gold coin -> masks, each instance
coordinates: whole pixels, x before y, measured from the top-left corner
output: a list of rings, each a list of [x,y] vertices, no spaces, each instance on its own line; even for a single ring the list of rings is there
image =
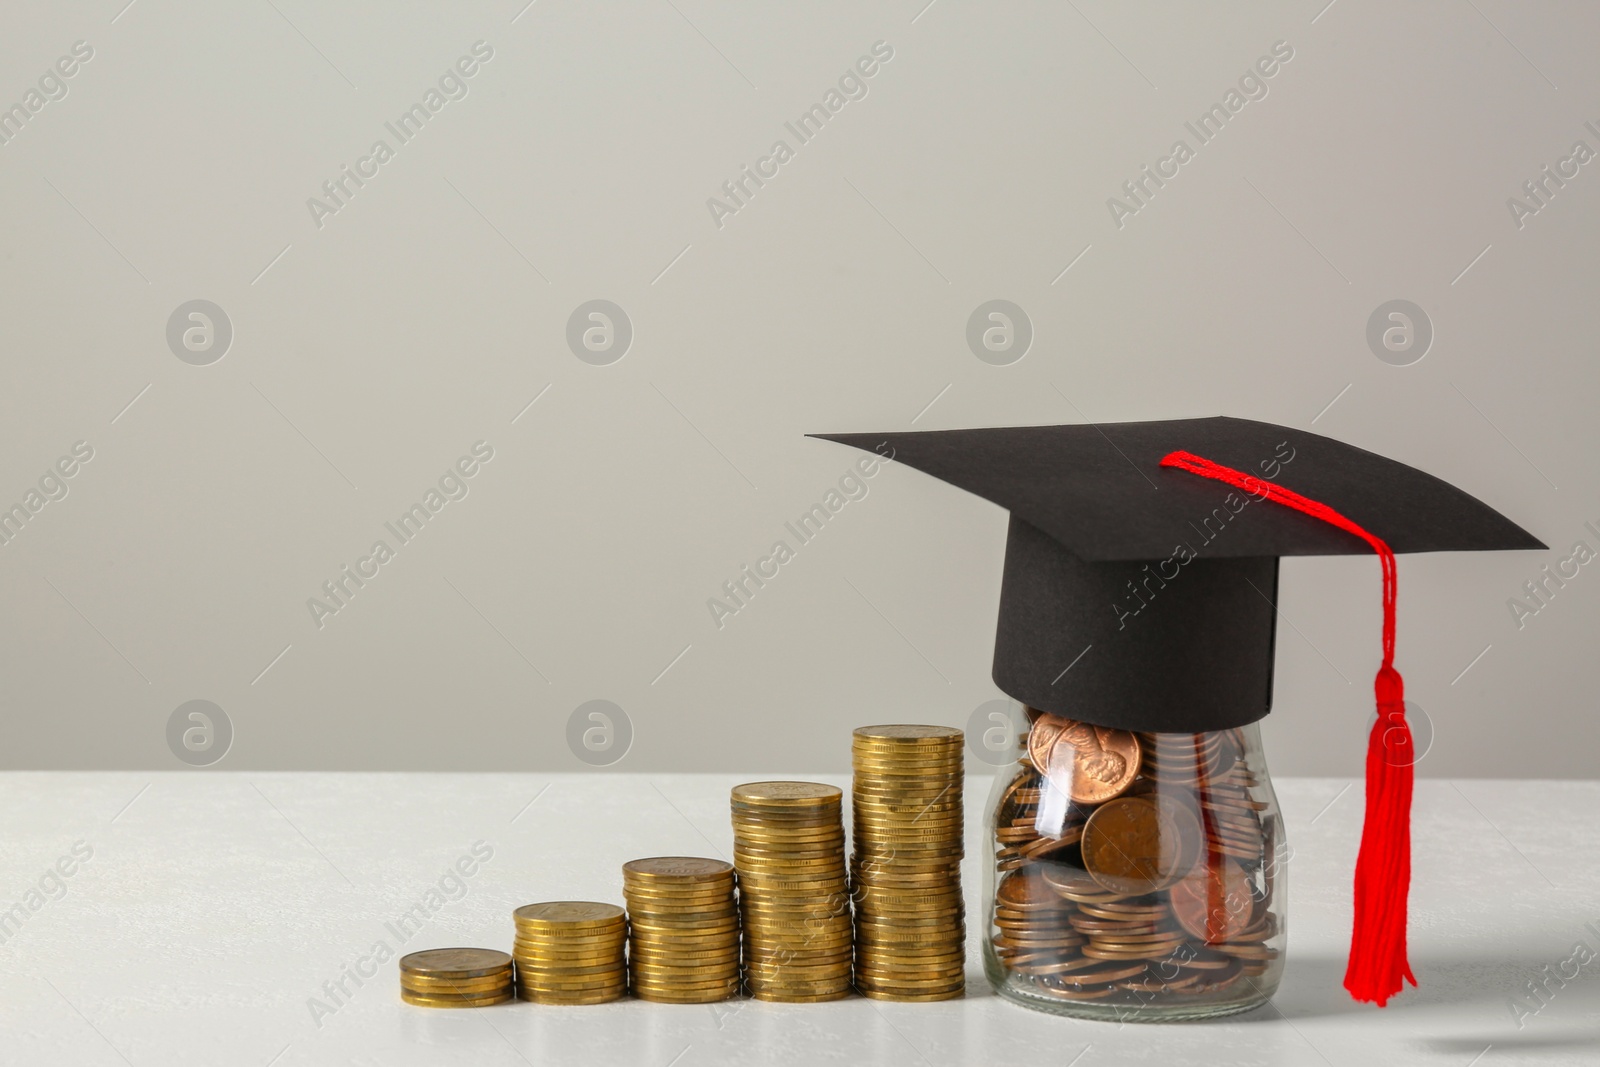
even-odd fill
[[[425,993],[431,997],[447,997],[452,994],[458,997],[477,997],[510,987],[510,972],[492,975],[487,977],[462,977],[456,980],[449,977],[400,976],[400,989],[415,993]]]
[[[603,967],[576,968],[572,969],[530,967],[518,969],[516,980],[520,982],[547,983],[587,983],[614,979],[626,973],[627,967],[624,961],[616,960]]]
[[[733,801],[748,805],[784,807],[803,807],[838,802],[842,797],[842,792],[838,787],[817,783],[789,781],[769,781],[742,784],[733,788],[731,795]]]
[[[622,958],[625,948],[625,943],[621,943],[605,951],[589,952],[558,952],[546,950],[528,950],[519,945],[514,946],[518,966],[543,965],[579,966],[604,964],[610,961]]]
[[[624,878],[642,881],[680,883],[715,882],[731,879],[733,868],[723,860],[695,857],[652,857],[629,861],[623,865]]]
[[[706,1004],[728,999],[739,992],[736,986],[725,992],[709,991],[703,994],[679,995],[650,991],[635,991],[634,996],[641,1000],[658,1003],[677,1004]]]
[[[885,760],[857,753],[852,760],[852,797],[858,796],[865,792],[880,794],[891,791],[932,801],[951,794],[962,796],[959,786],[962,760],[930,761],[911,764],[900,761]]]
[[[633,986],[638,987],[692,989],[728,985],[739,980],[737,970],[724,969],[720,971],[712,971],[677,973],[656,972],[638,973],[633,976]]]
[[[562,994],[539,993],[519,991],[519,997],[527,1002],[551,1005],[573,1006],[602,1004],[620,999],[627,990],[616,990],[588,996],[570,996]]]
[[[729,901],[714,907],[658,909],[652,908],[635,911],[630,914],[630,932],[633,922],[641,922],[647,925],[674,927],[681,923],[690,923],[702,921],[736,919],[739,913],[735,902]]]
[[[621,922],[624,917],[623,909],[613,904],[598,902],[576,901],[554,901],[521,906],[514,911],[514,917],[519,923],[534,926],[562,929],[603,928]]]
[[[542,960],[532,961],[519,959],[516,974],[517,978],[540,976],[582,978],[613,973],[625,969],[626,963],[621,953],[603,960],[577,961]]]
[[[796,992],[778,989],[751,988],[751,996],[755,999],[768,1002],[789,1003],[818,1003],[844,999],[850,996],[853,991],[850,986],[846,985],[820,993]]]
[[[738,993],[742,984],[736,981],[700,987],[680,988],[669,986],[646,986],[630,988],[633,996],[639,999],[662,1002],[701,1003],[725,999]]]
[[[553,987],[519,984],[515,993],[524,999],[614,997],[625,993],[628,987],[626,980],[610,984],[581,987]]]
[[[746,967],[807,966],[830,964],[843,960],[847,961],[853,950],[850,942],[804,945],[747,945],[743,955],[743,961]]]
[[[756,852],[825,852],[843,850],[845,837],[841,828],[836,826],[824,833],[792,834],[752,832],[737,832],[734,836],[734,848]],[[735,857],[736,868],[739,863]]]
[[[552,973],[579,973],[617,967],[624,959],[624,954],[619,951],[603,956],[572,957],[550,956],[519,956],[517,962],[519,973],[525,973],[542,971]]]
[[[683,976],[696,975],[711,977],[737,973],[741,964],[741,956],[736,952],[714,956],[683,958],[642,958],[631,961],[630,967],[637,974],[663,976]]]
[[[946,991],[933,993],[903,993],[896,991],[880,991],[869,984],[857,987],[862,996],[877,1000],[907,1002],[931,1002],[962,998],[965,994],[965,981]]]
[[[849,988],[851,983],[848,967],[841,974],[815,979],[772,979],[747,976],[745,983],[752,993],[762,992],[801,995],[819,994]]]
[[[862,973],[897,974],[933,977],[963,970],[966,965],[966,952],[962,949],[937,955],[924,955],[905,957],[882,953],[857,946],[855,963],[857,971]]]
[[[852,961],[852,952],[847,948],[832,949],[825,952],[798,954],[792,953],[777,953],[769,955],[748,954],[742,962],[747,973],[766,974],[776,974],[790,968],[813,967],[848,967]]]
[[[623,891],[625,898],[651,900],[714,900],[730,896],[735,892],[736,876],[731,874],[726,880],[685,883],[675,883],[664,881],[641,882],[629,881],[624,883]]]
[[[957,969],[948,973],[934,975],[911,977],[892,976],[879,974],[864,974],[858,971],[855,977],[857,987],[868,984],[880,989],[890,989],[907,992],[943,990],[957,984],[964,985],[965,977],[963,970]]]
[[[740,864],[741,875],[754,880],[758,889],[762,878],[785,877],[819,880],[831,876],[836,877],[845,875],[846,865],[841,851],[833,855],[799,856],[786,856],[780,853],[769,856],[758,856],[735,847],[735,855]]]
[[[541,992],[567,992],[583,994],[597,992],[616,987],[625,987],[627,982],[627,974],[620,974],[606,978],[587,981],[544,980],[520,980],[515,984],[519,990],[529,990]]]
[[[737,921],[739,913],[737,907],[730,903],[727,907],[714,910],[702,909],[687,909],[680,911],[655,911],[637,912],[633,914],[633,921],[647,926],[669,929],[693,929],[697,923]]]
[[[736,965],[718,968],[693,971],[680,969],[668,971],[660,970],[638,970],[631,975],[634,986],[645,985],[659,987],[675,985],[682,988],[720,984],[739,981],[740,971]]]
[[[741,928],[744,932],[758,931],[790,931],[800,933],[835,933],[849,928],[851,924],[851,915],[847,906],[836,909],[807,910],[798,908],[749,909],[744,912]]]
[[[935,725],[913,724],[883,724],[859,727],[852,732],[853,742],[870,743],[882,742],[898,746],[947,745],[959,748],[964,738],[963,732],[957,728]]]
[[[708,953],[680,954],[636,954],[630,961],[630,966],[635,973],[671,970],[717,970],[738,964],[741,958],[740,948],[736,946],[731,949]]]
[[[712,908],[656,909],[646,909],[631,913],[630,932],[633,922],[641,922],[647,926],[651,925],[675,927],[680,924],[718,920],[737,919],[739,913],[737,905],[732,900]]]
[[[531,970],[519,971],[515,979],[518,984],[555,987],[562,986],[585,986],[626,980],[627,971],[626,963],[619,963],[603,971],[567,972],[548,970]]]
[[[848,982],[851,974],[851,964],[847,961],[842,963],[810,966],[787,965],[774,967],[745,967],[745,981],[754,987],[759,985],[769,988],[776,984],[795,986],[803,984],[828,984]]]
[[[763,871],[749,871],[744,874],[740,905],[781,893],[797,893],[810,894],[836,886],[843,887],[847,880],[845,871],[834,868],[820,868],[814,872],[798,875],[786,873],[770,873]]]
[[[699,911],[689,911],[679,915],[661,916],[636,916],[630,924],[630,931],[654,931],[659,930],[689,932],[704,931],[730,926],[737,926],[739,913],[736,907],[730,905],[715,912]]]
[[[963,804],[901,799],[879,800],[859,795],[852,807],[852,821],[859,828],[865,825],[880,825],[894,827],[909,825],[917,826],[926,824],[933,825],[960,826],[966,814]]]
[[[843,833],[843,823],[841,814],[835,813],[833,817],[822,823],[800,825],[764,822],[746,825],[735,822],[733,829],[733,839],[736,844],[742,841],[762,842],[771,841],[786,843],[814,840],[840,840]]]
[[[510,955],[500,951],[476,948],[442,948],[411,953],[401,958],[399,964],[400,973],[439,978],[469,978],[486,976],[504,971],[511,963]]]
[[[509,969],[501,974],[469,979],[450,979],[401,974],[401,989],[421,993],[444,994],[478,994],[510,987],[512,975]]]
[[[514,936],[531,944],[547,945],[554,948],[582,949],[590,946],[613,943],[626,937],[627,927],[626,923],[619,923],[608,929],[584,928],[573,931],[554,931],[523,926],[516,927]]]
[[[858,881],[852,887],[850,897],[857,905],[887,912],[904,912],[920,914],[935,911],[957,910],[963,906],[964,899],[959,882],[952,881],[939,885],[906,889],[879,886],[872,882]]]
[[[402,989],[401,998],[403,1002],[416,1006],[450,1008],[465,1008],[484,1007],[508,1002],[514,998],[514,993],[508,988],[504,991],[493,995],[481,997],[435,996],[417,993]]]
[[[719,928],[690,925],[666,918],[652,918],[643,922],[644,929],[635,932],[629,941],[655,941],[661,937],[698,937],[708,932],[713,933]],[[734,932],[739,930],[739,912],[734,912],[724,917],[717,916],[717,921],[732,921]]]
[[[564,948],[580,949],[590,946],[612,943],[626,937],[627,924],[618,924],[609,929],[586,928],[567,932],[538,929],[519,925],[515,931],[515,937],[533,944],[549,945],[553,948]]]
[[[908,909],[895,910],[864,906],[858,901],[854,910],[854,920],[876,924],[893,926],[920,919],[934,920],[938,927],[953,928],[962,924],[965,917],[965,909],[959,906],[935,909],[919,912]]]
[[[637,907],[659,905],[666,906],[700,904],[712,907],[735,898],[735,883],[731,880],[725,884],[697,883],[693,887],[662,884],[643,885],[627,884],[622,891],[629,911]]]
[[[786,948],[820,948],[850,941],[852,934],[849,923],[839,926],[809,927],[796,924],[788,926],[776,925],[750,927],[744,933],[744,944],[756,947],[775,945]]]
[[[811,901],[747,901],[739,907],[739,913],[747,926],[764,921],[802,921],[820,923],[830,920],[850,921],[850,894],[839,892],[817,897]]]
[[[597,992],[613,988],[626,987],[626,974],[610,978],[587,981],[519,980],[516,984],[519,990],[554,993],[567,992],[581,994]]]
[[[843,831],[841,813],[823,820],[800,823],[777,820],[736,820],[733,827],[735,841],[750,837],[762,837],[796,841],[817,838],[840,837]]]
[[[631,944],[631,955],[636,957],[643,955],[668,955],[684,957],[700,957],[736,949],[741,941],[737,935],[716,939],[661,939],[639,940]]]
[[[851,950],[849,945],[839,945],[792,952],[747,952],[742,962],[748,973],[786,971],[801,974],[809,970],[848,966],[851,958]]]
[[[630,956],[631,963],[637,965],[699,966],[716,964],[721,961],[737,958],[740,951],[740,943],[731,942],[725,945],[687,948],[665,948],[654,946],[642,946]]]
[[[732,819],[732,828],[736,840],[745,834],[801,838],[836,834],[842,831],[842,808],[802,818],[781,816],[751,815],[736,813]]]
[[[741,869],[754,868],[767,871],[784,870],[809,870],[835,867],[842,870],[844,866],[844,848],[837,844],[818,848],[776,847],[769,848],[737,843],[734,847],[734,857]]]

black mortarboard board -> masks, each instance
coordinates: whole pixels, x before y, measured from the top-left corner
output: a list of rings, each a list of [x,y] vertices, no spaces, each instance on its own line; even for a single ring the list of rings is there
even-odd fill
[[[1002,690],[1032,707],[1113,728],[1191,733],[1229,728],[1258,720],[1271,709],[1278,556],[1364,554],[1373,551],[1364,541],[1312,517],[1160,463],[1171,451],[1188,451],[1329,505],[1386,541],[1395,553],[1545,548],[1541,542],[1482,502],[1436,477],[1368,451],[1302,430],[1249,420],[1219,417],[1170,421],[814,436],[886,455],[998,504],[1011,511],[992,676]]]

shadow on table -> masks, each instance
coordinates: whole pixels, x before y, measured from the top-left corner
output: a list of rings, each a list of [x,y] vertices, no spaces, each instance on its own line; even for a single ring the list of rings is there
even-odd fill
[[[1503,955],[1495,957],[1413,957],[1412,966],[1420,984],[1415,988],[1408,987],[1382,1008],[1354,1001],[1342,987],[1346,960],[1291,955],[1281,986],[1270,1005],[1236,1017],[1239,1021],[1276,1020],[1280,1012],[1290,1018],[1391,1014],[1442,1007],[1478,1006],[1484,1028],[1493,1032],[1470,1051],[1479,1053],[1487,1043],[1508,1044],[1507,1030],[1517,1037],[1540,1026],[1558,1026],[1552,1014],[1568,1019],[1581,1018],[1600,1007],[1600,977],[1586,968],[1563,986],[1551,983],[1548,1003],[1531,1016],[1523,1015],[1521,1031],[1511,1007],[1512,998],[1520,998],[1528,1008],[1538,1008],[1526,987],[1551,960],[1549,955]],[[1548,1035],[1554,1047],[1580,1037],[1560,1037]],[[1527,1033],[1535,1048],[1546,1036]],[[1463,1048],[1475,1039],[1462,1038]],[[1594,1041],[1593,1035],[1580,1040]]]
[[[1506,1035],[1492,1035],[1479,1038],[1458,1037],[1424,1039],[1421,1043],[1433,1052],[1470,1058],[1484,1052],[1485,1048],[1491,1045],[1496,1052],[1555,1052],[1581,1048],[1592,1048],[1600,1055],[1600,1030],[1581,1031],[1568,1030],[1542,1034],[1523,1032]]]

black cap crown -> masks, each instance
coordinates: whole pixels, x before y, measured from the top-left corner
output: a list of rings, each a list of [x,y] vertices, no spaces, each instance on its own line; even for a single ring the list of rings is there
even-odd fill
[[[1201,732],[1254,722],[1270,711],[1278,556],[1371,553],[1367,543],[1314,518],[1220,483],[1159,465],[1163,456],[1180,449],[1283,486],[1338,510],[1387,542],[1395,553],[1545,548],[1540,541],[1476,498],[1415,468],[1320,435],[1257,421],[1220,417],[1136,423],[993,428],[899,433],[812,435],[872,451],[887,443],[894,459],[1000,504],[1011,512],[994,661],[994,680],[1002,690],[1032,706],[1105,726],[1152,731]]]

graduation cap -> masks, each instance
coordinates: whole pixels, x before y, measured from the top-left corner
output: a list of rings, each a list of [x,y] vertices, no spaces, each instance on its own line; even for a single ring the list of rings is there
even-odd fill
[[[1137,731],[1199,733],[1241,726],[1264,717],[1271,708],[1279,556],[1377,553],[1382,563],[1385,616],[1382,663],[1375,683],[1379,712],[1369,743],[1367,817],[1356,881],[1356,928],[1346,985],[1357,998],[1384,1002],[1411,975],[1405,960],[1405,898],[1409,877],[1410,733],[1404,722],[1402,679],[1393,667],[1394,553],[1546,548],[1540,541],[1473,496],[1410,466],[1320,435],[1262,422],[1220,417],[1147,422],[812,436],[882,453],[991,501],[1010,511],[993,670],[1000,689],[1034,708],[1106,727]]]

